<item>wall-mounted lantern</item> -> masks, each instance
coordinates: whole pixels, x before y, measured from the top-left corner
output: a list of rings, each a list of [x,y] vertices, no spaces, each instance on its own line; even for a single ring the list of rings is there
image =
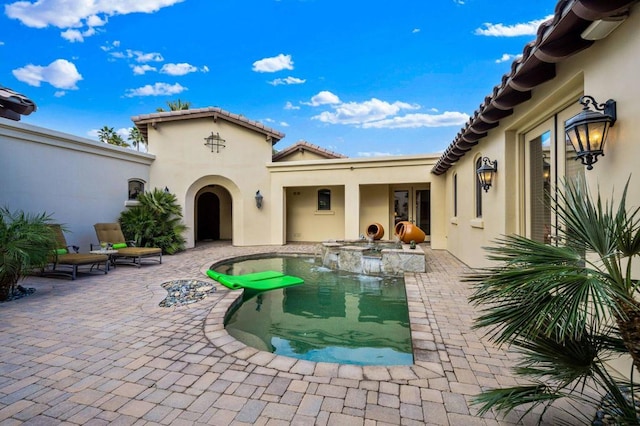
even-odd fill
[[[206,142],[203,144],[211,148],[211,152],[214,152],[214,147],[217,153],[219,153],[220,148],[224,148],[225,146],[225,142],[226,142],[223,138],[222,139],[217,131],[215,134],[211,131],[211,135],[205,138],[204,138]]]
[[[264,197],[263,196],[260,192],[260,190],[258,190],[255,195],[256,208],[261,209],[262,207]]]
[[[604,154],[604,147],[607,137],[608,129],[614,125],[617,119],[616,106],[616,102],[610,99],[603,104],[598,104],[592,96],[582,96],[579,101],[584,107],[581,112],[567,121],[565,127],[566,134],[577,154],[576,160],[580,159],[583,165],[587,165],[587,170],[593,169],[593,164],[597,162],[599,156]],[[589,109],[591,105],[595,111]]]
[[[483,163],[476,171],[479,181],[483,189],[487,192],[492,185],[494,180],[494,176],[497,171],[497,160],[491,162],[487,156],[481,159]]]

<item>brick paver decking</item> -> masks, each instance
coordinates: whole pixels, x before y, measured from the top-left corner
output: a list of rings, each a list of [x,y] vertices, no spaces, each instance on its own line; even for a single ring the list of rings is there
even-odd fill
[[[30,276],[21,285],[37,288],[36,293],[20,300],[0,304],[0,425],[27,424],[116,424],[313,425],[513,425],[519,417],[512,413],[507,420],[490,414],[480,417],[469,399],[483,388],[515,384],[509,369],[514,356],[492,345],[471,327],[475,312],[467,303],[468,285],[459,280],[467,268],[446,252],[426,249],[428,272],[406,275],[415,365],[390,367],[342,365],[312,362],[277,356],[245,346],[227,334],[222,324],[225,312],[240,294],[217,285],[218,292],[194,304],[171,308],[158,307],[167,294],[160,284],[177,279],[208,279],[203,273],[212,263],[227,258],[265,252],[314,253],[315,245],[295,244],[282,247],[234,247],[227,243],[212,243],[172,256],[163,256],[163,264],[139,267],[120,266],[105,275],[82,275],[75,281]]]

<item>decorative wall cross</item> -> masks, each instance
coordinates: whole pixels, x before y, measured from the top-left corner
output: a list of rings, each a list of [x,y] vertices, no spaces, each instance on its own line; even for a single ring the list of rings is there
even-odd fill
[[[217,154],[220,152],[220,148],[224,148],[225,146],[225,140],[221,138],[218,132],[215,133],[211,132],[211,135],[205,138],[204,138],[206,142],[204,144],[205,146],[209,146],[211,148],[211,152],[214,152],[214,147]]]

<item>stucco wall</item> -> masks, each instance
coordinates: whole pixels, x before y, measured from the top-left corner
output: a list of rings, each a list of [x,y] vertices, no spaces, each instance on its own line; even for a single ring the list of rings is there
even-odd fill
[[[342,238],[349,239],[356,239],[365,232],[366,225],[374,221],[382,223],[385,228],[386,238],[392,238],[392,206],[390,200],[392,188],[437,188],[437,195],[444,179],[429,172],[437,159],[437,155],[393,157],[358,159],[339,159],[318,161],[275,163],[268,165],[271,177],[272,193],[283,192],[283,208],[290,205],[292,195],[288,189],[305,187],[316,188],[323,186],[344,186],[344,234]],[[443,215],[433,210],[442,208],[442,202],[432,202],[431,243],[433,248],[443,248],[445,244],[443,238],[445,234]],[[275,213],[273,218],[272,231],[273,238],[285,238],[293,237],[290,211],[285,225]],[[317,216],[311,213],[315,207],[315,198],[309,201],[306,214],[295,218],[296,228],[313,229]]]
[[[613,97],[618,106],[618,120],[609,135],[604,157],[600,158],[591,171],[584,173],[594,193],[599,188],[603,196],[609,197],[613,189],[619,194],[630,174],[635,171],[640,152],[639,138],[632,128],[640,115],[640,87],[637,83],[636,71],[640,63],[640,17],[632,13],[625,23],[607,38],[597,42],[590,48],[556,65],[556,77],[534,89],[530,100],[517,106],[512,115],[501,120],[499,126],[495,128],[447,172],[445,185],[447,248],[454,255],[471,266],[478,267],[490,264],[482,247],[491,245],[494,240],[504,234],[515,233],[526,235],[528,214],[525,203],[525,189],[526,181],[523,162],[523,138],[527,131],[557,115],[561,120],[581,111],[577,101],[584,94],[594,96],[599,103]],[[499,161],[495,185],[483,196],[483,214],[481,219],[475,219],[475,159],[480,156]],[[633,173],[628,197],[631,205],[640,206],[640,175]],[[453,215],[453,177],[458,174],[458,216]],[[564,141],[563,121],[558,123],[558,141]]]
[[[360,215],[360,228],[361,234],[366,235],[367,226],[373,223],[380,223],[384,229],[384,234],[383,239],[393,239],[392,217],[390,213],[391,199],[390,189],[388,185],[362,185],[360,188],[360,198],[361,202]]]
[[[287,207],[286,211],[287,231],[286,237],[288,241],[320,241],[344,238],[345,197],[344,186],[324,186],[318,187],[313,186],[309,187],[291,187],[286,189]],[[327,189],[331,191],[331,209],[326,211],[317,211],[317,194],[319,189]]]
[[[319,160],[325,159],[326,157],[314,152],[304,149],[298,149],[278,159],[279,162],[294,161]]]
[[[98,222],[115,222],[124,208],[128,197],[128,180],[134,178],[149,182],[149,168],[154,156],[26,124],[0,119],[0,205],[6,206],[11,210],[21,210],[32,213],[48,212],[54,221],[65,225],[68,230],[66,237],[69,244],[79,245],[82,252],[87,252],[91,243],[97,242],[93,225]]]
[[[176,194],[184,210],[184,222],[190,228],[187,232],[187,246],[192,247],[195,243],[195,196],[200,190],[208,185],[220,185],[228,191],[231,197],[232,227],[233,244],[241,246],[246,245],[273,244],[269,230],[271,213],[271,204],[275,202],[270,191],[268,171],[265,166],[271,159],[272,147],[264,135],[220,119],[214,122],[212,118],[201,118],[159,123],[155,129],[149,125],[149,150],[157,156],[150,173],[153,184],[160,187],[168,186],[172,192]],[[212,133],[218,133],[225,141],[225,147],[211,148],[204,145],[205,139]],[[258,189],[264,197],[263,209],[257,209],[254,197]]]

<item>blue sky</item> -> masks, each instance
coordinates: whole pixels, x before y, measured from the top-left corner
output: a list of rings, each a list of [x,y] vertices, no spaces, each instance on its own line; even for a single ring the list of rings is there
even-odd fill
[[[0,19],[0,84],[34,99],[39,110],[22,118],[22,122],[95,139],[98,128],[108,125],[126,136],[134,115],[151,113],[171,100],[190,101],[192,108],[215,106],[263,123],[287,135],[275,148],[280,150],[302,139],[351,157],[443,152],[466,121],[504,75],[527,42],[534,40],[538,24],[552,15],[556,1],[448,0],[351,1],[347,0],[43,0],[6,1]]]

